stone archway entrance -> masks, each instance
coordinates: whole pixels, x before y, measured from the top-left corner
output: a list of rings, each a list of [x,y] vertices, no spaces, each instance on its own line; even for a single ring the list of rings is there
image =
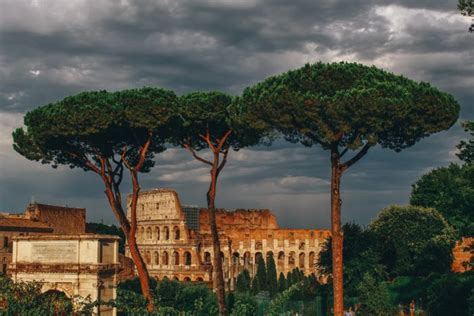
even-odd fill
[[[46,290],[41,296],[44,301],[48,303],[46,304],[51,307],[51,311],[54,315],[58,315],[62,316],[71,315],[73,311],[73,303],[70,297],[66,293],[59,290]]]

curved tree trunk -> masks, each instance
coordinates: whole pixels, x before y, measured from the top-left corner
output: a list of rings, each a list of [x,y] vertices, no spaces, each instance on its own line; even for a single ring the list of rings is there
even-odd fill
[[[340,166],[340,159],[339,155],[335,150],[331,154],[331,224],[332,246],[332,264],[333,286],[333,292],[334,316],[343,316],[344,308],[343,283],[343,233],[341,227],[341,209],[340,188],[341,176],[342,174]]]
[[[137,268],[137,271],[141,287],[142,293],[147,301],[147,308],[149,311],[153,311],[154,307],[153,299],[151,295],[148,272],[137,246],[136,242],[136,203],[135,205],[135,209],[132,209],[131,218],[135,220],[132,226],[126,217],[121,202],[116,199],[111,186],[107,183],[105,183],[106,187],[105,193],[107,197],[112,210],[120,224],[121,227],[127,239],[127,243],[134,263]],[[132,231],[133,225],[134,227],[133,232]],[[138,191],[137,196],[138,198]]]
[[[128,239],[129,247],[131,255],[134,260],[139,278],[143,294],[147,301],[147,310],[151,313],[154,309],[154,303],[153,298],[150,291],[149,278],[149,274],[147,268],[139,251],[136,242],[137,223],[136,212],[138,197],[140,190],[139,182],[138,181],[137,171],[133,169],[131,171],[133,189],[131,205],[130,206],[130,217],[131,221],[130,226],[130,231],[128,235]]]
[[[223,316],[227,315],[227,312],[225,298],[225,286],[223,274],[221,251],[220,242],[217,228],[215,211],[215,207],[216,185],[218,173],[216,162],[211,170],[211,182],[209,190],[207,194],[207,200],[208,204],[210,225],[212,238],[213,242],[214,260],[213,259],[215,281],[216,291],[218,301],[219,309],[219,315]]]

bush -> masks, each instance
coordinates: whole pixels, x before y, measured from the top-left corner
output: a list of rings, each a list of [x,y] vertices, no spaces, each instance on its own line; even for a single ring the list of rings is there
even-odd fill
[[[235,296],[235,300],[234,307],[231,314],[233,316],[253,316],[257,314],[257,310],[258,306],[256,299],[251,295],[248,293],[237,293]]]
[[[390,316],[394,314],[395,309],[393,304],[391,303],[390,296],[388,289],[385,283],[377,283],[376,281],[370,274],[366,273],[363,278],[361,283],[358,285],[357,290],[359,298],[359,302],[361,303],[361,314],[369,316]]]
[[[427,308],[431,315],[435,316],[442,315],[473,315],[468,312],[472,309],[472,305],[471,291],[474,287],[474,274],[471,272],[461,274],[453,274],[453,273],[442,276],[433,282],[428,288],[427,301]]]

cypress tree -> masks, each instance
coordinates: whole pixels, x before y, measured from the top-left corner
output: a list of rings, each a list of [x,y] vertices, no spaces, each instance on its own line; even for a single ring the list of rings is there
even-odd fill
[[[287,274],[286,281],[287,279],[287,288],[289,288],[292,284],[293,286],[293,280],[292,273],[290,270]]]
[[[267,284],[268,288],[267,289],[272,297],[278,292],[278,288],[277,275],[275,262],[272,254],[271,252],[267,259],[267,272]]]
[[[287,289],[287,282],[285,277],[283,273],[284,272],[280,272],[278,282],[278,289],[280,293]]]
[[[252,294],[256,295],[257,294],[259,293],[261,289],[260,288],[259,282],[257,277],[255,277],[252,279],[251,286],[251,290]]]
[[[241,293],[248,292],[251,290],[251,280],[249,272],[245,269],[238,275],[236,283],[236,288],[237,292],[243,292]]]
[[[258,281],[259,286],[259,290],[262,291],[268,290],[267,278],[267,274],[266,270],[265,263],[262,256],[259,256],[257,263],[257,272],[255,277]]]

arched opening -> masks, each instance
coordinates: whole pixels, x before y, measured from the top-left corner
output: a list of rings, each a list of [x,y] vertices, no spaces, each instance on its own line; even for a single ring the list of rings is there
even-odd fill
[[[179,253],[175,251],[173,253],[173,264],[176,266],[178,266],[180,261],[179,258]]]
[[[196,282],[203,282],[204,281],[202,277],[198,277],[197,279],[196,277]]]
[[[291,267],[289,268],[294,268],[295,264],[295,252],[291,251],[288,257],[288,265]]]
[[[188,277],[185,277],[184,280],[184,282],[189,282],[192,280]]]
[[[185,265],[189,266],[189,264],[190,266],[192,261],[191,254],[191,253],[187,251],[184,254],[184,259]]]
[[[165,250],[162,255],[162,265],[167,265],[169,264],[168,260],[169,260],[168,254]]]
[[[173,280],[178,281],[179,281],[179,278],[175,276],[174,278],[173,276]]]
[[[148,227],[146,230],[146,238],[149,240],[153,239],[152,238],[152,231],[151,227]]]
[[[151,264],[151,253],[150,251],[146,251],[145,258],[146,265],[147,263],[148,265]]]
[[[262,250],[262,242],[258,241],[255,243],[255,249],[258,250]]]
[[[155,238],[156,240],[160,240],[160,231],[159,227],[155,227]]]
[[[145,231],[144,227],[141,227],[140,229],[140,233],[138,237],[138,239],[143,240],[145,239]]]
[[[258,264],[259,258],[262,258],[262,254],[261,252],[257,252],[255,255],[255,264]]]
[[[176,240],[180,240],[180,230],[179,228],[175,226],[174,229],[174,239]]]
[[[314,269],[316,265],[315,258],[315,254],[313,251],[309,253],[309,267],[310,269]]]
[[[56,290],[49,290],[41,294],[42,300],[45,304],[45,306],[50,306],[54,315],[71,315],[73,311],[73,305],[71,300],[64,292]]]
[[[277,263],[278,269],[281,271],[283,271],[284,267],[285,253],[282,251],[281,250],[278,254]]]
[[[299,255],[299,267],[300,269],[304,269],[305,267],[305,253],[303,252],[302,251]]]
[[[169,229],[166,225],[164,228],[164,238],[165,240],[169,240]]]
[[[272,251],[268,251],[266,255],[266,262],[268,262],[268,259],[271,257],[273,257],[273,252]]]
[[[232,255],[232,261],[233,265],[237,266],[240,265],[240,256],[238,252],[234,252]]]
[[[211,254],[209,252],[205,252],[204,255],[204,262],[207,263],[211,263]]]
[[[159,264],[159,254],[156,250],[154,253],[154,264],[157,265]]]
[[[224,254],[221,250],[220,255],[222,263],[224,263],[225,259],[225,258]]]

